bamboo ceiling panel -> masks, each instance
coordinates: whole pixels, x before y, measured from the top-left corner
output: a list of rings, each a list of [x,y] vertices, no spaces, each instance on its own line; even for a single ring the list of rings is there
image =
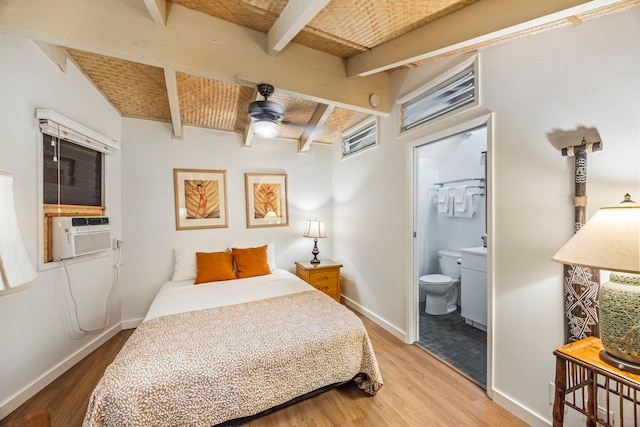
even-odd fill
[[[246,127],[249,121],[247,111],[249,103],[256,99],[257,89],[179,72],[176,75],[181,120],[183,124],[231,131],[242,132]]]
[[[167,121],[171,118],[163,69],[151,66],[73,49],[67,49],[67,52],[110,102],[123,116],[144,118]]]
[[[430,1],[418,0],[334,0],[318,13],[300,33],[292,40],[309,47],[346,58],[377,46],[392,39],[472,4],[479,0],[436,0]]]
[[[277,88],[274,94],[269,100],[278,102],[284,106],[285,114],[281,122],[282,126],[278,137],[285,138],[299,139],[302,135],[305,126],[308,124],[316,109],[318,104],[312,101],[284,96],[278,93]]]
[[[309,24],[292,40],[308,47],[345,58],[351,57],[412,30],[463,8],[480,0],[333,0],[313,18]],[[269,31],[286,5],[287,0],[238,0],[234,1],[224,0],[172,0],[173,3],[249,28],[266,33]]]
[[[336,139],[343,131],[350,120],[351,120],[355,113],[354,111],[339,107],[336,107],[329,116],[326,121],[324,126],[315,134],[314,141],[330,144],[334,143]]]
[[[267,0],[199,0],[171,0],[171,2],[242,26],[266,33],[271,27],[277,19],[287,3],[287,0],[277,0],[273,1]]]

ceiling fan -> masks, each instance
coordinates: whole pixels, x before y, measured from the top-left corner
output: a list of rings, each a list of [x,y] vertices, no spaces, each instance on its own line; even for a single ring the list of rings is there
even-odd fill
[[[257,86],[259,92],[264,98],[264,100],[258,100],[251,103],[248,108],[248,114],[256,120],[252,125],[254,133],[263,137],[274,137],[280,132],[280,125],[276,122],[284,117],[284,107],[279,103],[273,101],[269,101],[268,97],[272,96],[274,92],[274,86],[264,83]]]

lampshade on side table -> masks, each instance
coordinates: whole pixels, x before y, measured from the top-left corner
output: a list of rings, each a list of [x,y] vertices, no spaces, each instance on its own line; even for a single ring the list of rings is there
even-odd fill
[[[601,284],[599,292],[599,321],[600,337],[604,350],[599,354],[602,360],[620,369],[637,374],[640,374],[640,274],[640,210],[640,206],[626,204],[619,207],[602,208],[554,255],[553,260],[566,264],[578,265],[612,271],[609,282]]]

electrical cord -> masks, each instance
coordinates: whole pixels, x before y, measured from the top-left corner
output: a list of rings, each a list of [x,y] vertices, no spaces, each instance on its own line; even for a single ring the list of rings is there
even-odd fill
[[[73,305],[76,323],[79,330],[87,334],[92,334],[97,333],[105,329],[110,324],[110,311],[111,299],[119,277],[119,268],[121,264],[121,249],[119,244],[116,249],[117,253],[116,260],[114,267],[114,279],[112,282],[107,301],[104,324],[100,328],[94,329],[85,329],[81,327],[79,319],[77,301],[72,290],[71,281],[66,262],[64,258],[61,258],[62,263],[67,279],[67,286]],[[60,239],[62,244],[62,233],[60,233]]]

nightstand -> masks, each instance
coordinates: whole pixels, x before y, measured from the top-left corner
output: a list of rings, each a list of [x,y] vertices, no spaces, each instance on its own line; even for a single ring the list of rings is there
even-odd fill
[[[309,261],[296,261],[296,275],[314,287],[335,299],[336,301],[340,302],[340,286],[341,282],[340,271],[342,265],[329,259],[321,259],[320,264],[313,264]]]

